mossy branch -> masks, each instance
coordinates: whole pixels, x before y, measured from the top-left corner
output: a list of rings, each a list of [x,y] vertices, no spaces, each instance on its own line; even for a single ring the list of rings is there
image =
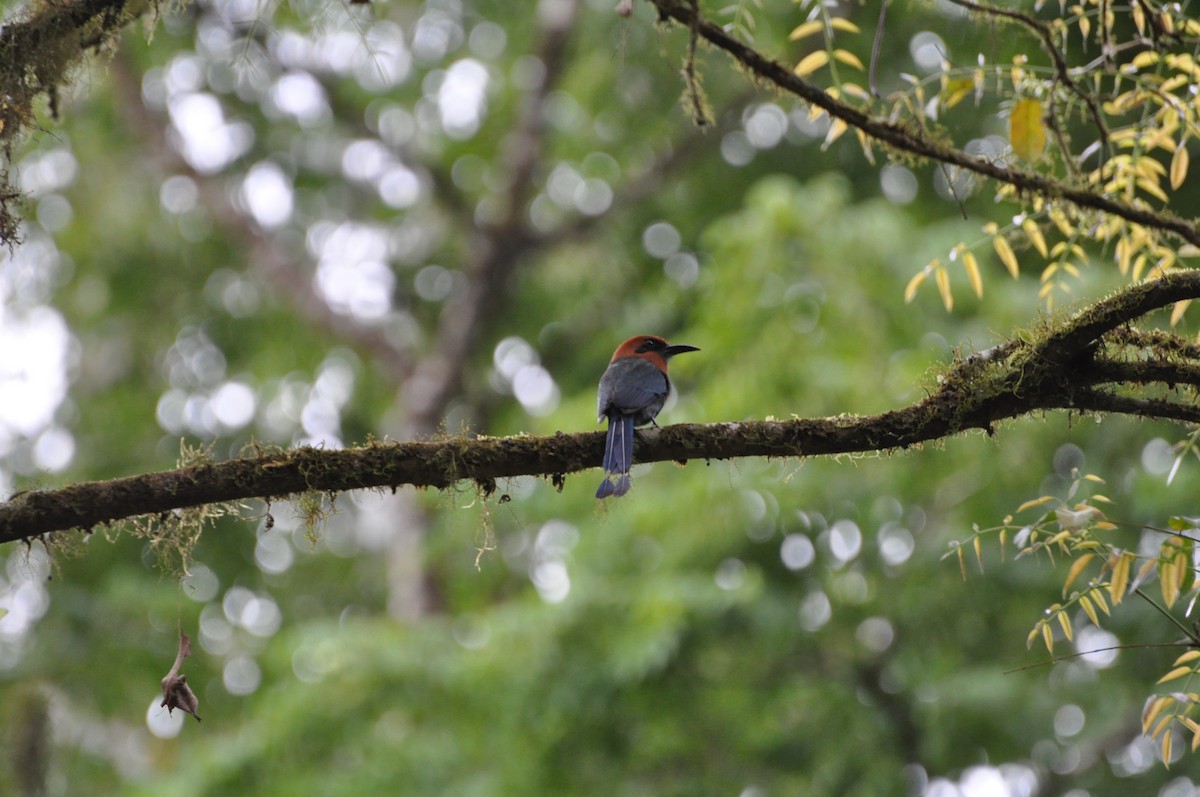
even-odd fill
[[[6,21],[0,29],[0,145],[7,159],[14,145],[29,127],[36,127],[35,103],[44,97],[52,114],[56,114],[58,90],[69,82],[73,73],[90,52],[99,52],[112,43],[126,24],[156,7],[156,0],[38,0],[21,12],[20,18]],[[23,197],[12,183],[7,168],[0,171],[0,243],[11,246],[18,242],[19,215],[12,206]]]
[[[910,406],[872,416],[676,425],[639,431],[635,453],[637,462],[705,460],[766,456],[808,456],[896,450],[976,429],[992,432],[994,423],[1048,409],[1109,413],[1200,423],[1200,404],[1190,386],[1172,392],[1162,387],[1194,385],[1198,366],[1195,347],[1166,332],[1132,335],[1127,325],[1152,310],[1200,295],[1200,272],[1174,272],[1152,282],[1130,286],[1031,336],[1015,337],[984,352],[957,359],[945,373],[936,392]],[[347,451],[305,448],[18,495],[0,506],[0,543],[24,539],[52,531],[85,530],[121,519],[255,497],[266,499],[313,491],[334,492],[363,488],[446,487],[470,479],[487,492],[495,491],[497,479],[526,475],[543,476],[560,485],[565,475],[600,465],[604,435],[599,431],[538,437],[455,438],[418,442],[374,443]],[[1142,395],[1147,383],[1156,392]]]

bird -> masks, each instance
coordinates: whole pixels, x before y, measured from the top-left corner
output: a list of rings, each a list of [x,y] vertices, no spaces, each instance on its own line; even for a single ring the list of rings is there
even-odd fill
[[[668,360],[678,354],[700,350],[696,347],[684,344],[670,344],[660,336],[643,335],[629,338],[617,348],[599,383],[598,398],[598,421],[609,420],[603,460],[605,477],[596,491],[596,499],[624,496],[630,488],[630,470],[632,463],[634,427],[654,422],[669,395]]]

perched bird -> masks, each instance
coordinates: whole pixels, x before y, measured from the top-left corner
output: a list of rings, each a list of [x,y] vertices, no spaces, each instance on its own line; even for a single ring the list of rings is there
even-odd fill
[[[600,381],[598,395],[598,420],[608,419],[608,430],[603,461],[605,478],[595,493],[598,499],[623,495],[629,490],[635,426],[653,423],[669,394],[668,361],[673,355],[700,350],[694,346],[669,343],[661,337],[646,335],[630,338],[618,347]]]

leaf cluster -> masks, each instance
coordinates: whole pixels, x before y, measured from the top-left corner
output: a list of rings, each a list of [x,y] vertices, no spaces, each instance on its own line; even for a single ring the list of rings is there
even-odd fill
[[[975,526],[969,539],[954,542],[945,557],[956,557],[964,580],[967,576],[967,548],[972,548],[981,573],[984,566],[983,541],[995,538],[1002,558],[1009,543],[1016,549],[1016,558],[1045,556],[1053,566],[1057,556],[1070,563],[1062,582],[1062,599],[1048,605],[1027,636],[1027,647],[1040,640],[1052,656],[1059,638],[1073,643],[1080,614],[1097,629],[1132,595],[1152,606],[1166,621],[1170,631],[1183,634],[1183,642],[1162,642],[1163,646],[1192,648],[1175,659],[1171,669],[1158,680],[1159,685],[1185,678],[1200,678],[1200,629],[1200,624],[1189,627],[1171,613],[1178,603],[1188,602],[1183,616],[1190,616],[1200,594],[1200,581],[1195,564],[1200,526],[1195,518],[1171,517],[1165,527],[1141,526],[1144,533],[1162,538],[1159,543],[1131,548],[1127,540],[1128,523],[1112,521],[1100,507],[1114,503],[1102,493],[1080,494],[1081,488],[1103,484],[1103,480],[1092,474],[1077,475],[1063,496],[1045,495],[1026,501],[997,526],[986,528]],[[1162,764],[1170,765],[1173,752],[1172,726],[1180,726],[1192,735],[1192,751],[1200,747],[1200,698],[1184,684],[1183,691],[1149,697],[1142,721],[1143,732],[1158,741]],[[1162,602],[1154,600],[1143,588],[1157,580]],[[1092,651],[1082,650],[1076,655],[1086,655]],[[1036,517],[1026,517],[1036,510]]]

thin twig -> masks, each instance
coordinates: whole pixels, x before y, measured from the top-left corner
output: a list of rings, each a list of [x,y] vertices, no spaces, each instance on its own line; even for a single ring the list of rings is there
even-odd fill
[[[694,15],[694,21],[690,28],[688,52],[684,62],[683,72],[694,124],[702,128],[706,127],[711,123],[705,108],[705,101],[696,68],[696,49],[699,38],[698,29],[699,13],[698,0],[690,0]]]
[[[883,0],[880,4],[880,12],[871,52],[868,75],[869,87],[872,95],[877,98],[881,97],[877,80],[877,66],[881,51],[885,28],[886,16],[891,0]]]
[[[1146,594],[1140,587],[1135,587],[1134,592],[1153,607],[1179,629],[1189,641],[1188,647],[1200,647],[1200,640],[1195,631],[1184,626],[1176,617]]]
[[[1084,651],[1078,651],[1070,654],[1058,655],[1032,663],[1004,670],[1002,674],[1006,675],[1039,668],[1060,662],[1078,658],[1098,653],[1133,649],[1156,648],[1168,648],[1191,647],[1190,643],[1147,643],[1107,646]]]

